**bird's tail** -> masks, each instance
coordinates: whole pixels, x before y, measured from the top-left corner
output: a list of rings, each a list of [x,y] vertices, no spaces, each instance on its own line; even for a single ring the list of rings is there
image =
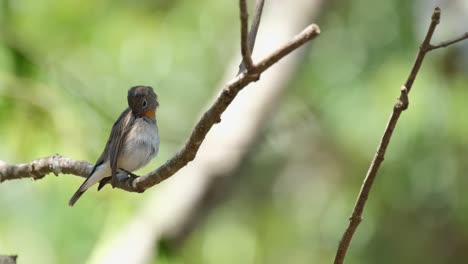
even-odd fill
[[[82,195],[84,192],[98,181],[104,177],[100,177],[108,172],[105,170],[103,170],[101,166],[103,164],[102,162],[96,164],[90,174],[87,178],[78,189],[71,198],[69,202],[69,206],[73,206],[76,202]]]
[[[74,194],[69,201],[69,206],[73,206],[76,202],[89,187],[88,182],[93,174],[91,174],[82,184]],[[94,172],[95,171],[91,172],[94,173]]]
[[[70,199],[68,204],[70,205],[68,206],[73,206],[76,202],[82,195],[86,190],[87,189],[83,190],[82,190],[81,186],[74,194],[71,199]]]

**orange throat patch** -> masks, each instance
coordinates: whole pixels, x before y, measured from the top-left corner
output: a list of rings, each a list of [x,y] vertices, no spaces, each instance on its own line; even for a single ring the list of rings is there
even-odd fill
[[[151,109],[147,111],[142,114],[142,116],[144,116],[150,118],[155,119],[156,115],[156,111],[155,109]]]

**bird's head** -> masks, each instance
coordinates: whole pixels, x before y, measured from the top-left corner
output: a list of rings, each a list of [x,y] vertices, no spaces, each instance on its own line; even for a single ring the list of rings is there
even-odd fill
[[[133,114],[137,117],[143,117],[145,116],[154,119],[156,114],[156,109],[159,105],[158,100],[157,102],[158,97],[151,86],[145,86],[139,85],[141,86],[134,86],[129,89],[127,98],[128,100],[128,104]]]

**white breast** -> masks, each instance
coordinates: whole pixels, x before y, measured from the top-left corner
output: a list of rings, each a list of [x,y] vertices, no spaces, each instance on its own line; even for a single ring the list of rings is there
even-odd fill
[[[150,160],[156,156],[159,150],[159,138],[157,125],[155,121],[149,119],[137,118],[127,136],[126,140],[123,144],[120,157],[117,163],[117,167],[130,171],[135,171],[148,164]]]

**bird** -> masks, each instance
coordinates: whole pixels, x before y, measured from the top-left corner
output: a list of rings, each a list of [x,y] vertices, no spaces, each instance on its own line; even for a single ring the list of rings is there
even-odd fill
[[[73,206],[86,190],[98,182],[98,191],[101,189],[110,181],[115,188],[116,174],[118,172],[126,173],[130,176],[136,176],[130,172],[138,170],[148,164],[158,154],[160,141],[156,117],[156,111],[159,105],[158,98],[152,87],[148,86],[139,85],[129,88],[127,96],[128,106],[121,114],[113,126],[105,147],[102,153],[96,162],[90,174],[74,194],[69,201],[69,206]]]

